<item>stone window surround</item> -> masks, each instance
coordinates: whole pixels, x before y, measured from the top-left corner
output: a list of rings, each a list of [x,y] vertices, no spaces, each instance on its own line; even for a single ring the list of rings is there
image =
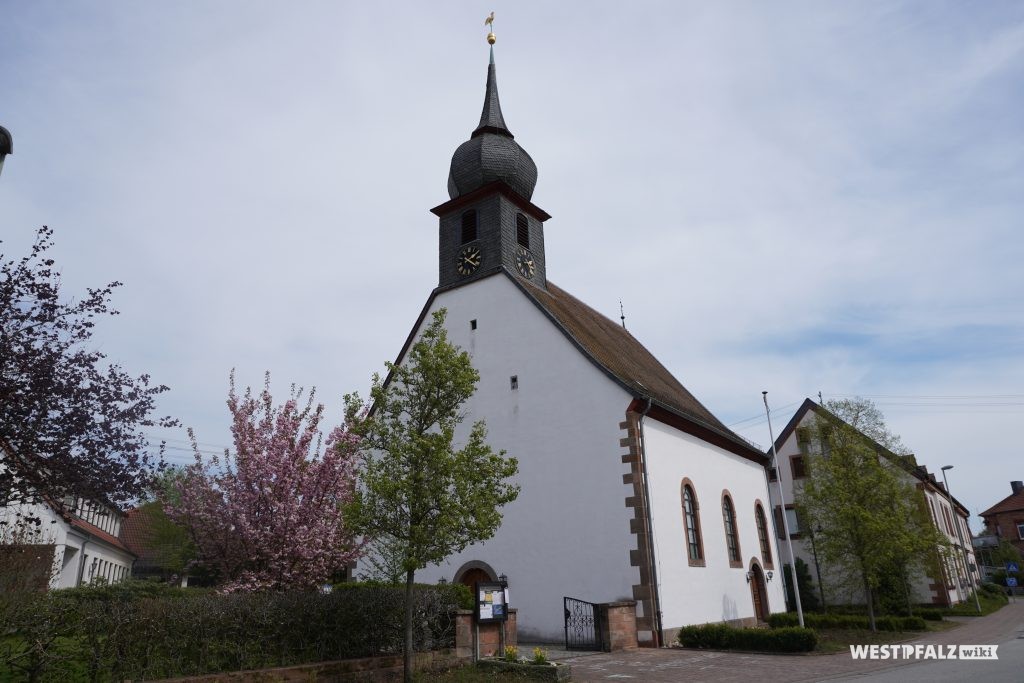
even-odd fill
[[[736,510],[731,494],[727,489],[723,489],[721,496],[721,506],[723,517],[723,526],[725,533],[727,552],[730,568],[743,568],[742,553],[740,542]],[[731,517],[732,533],[735,545],[735,560],[731,555],[729,547],[729,540],[730,536],[729,525],[730,522],[729,517]],[[727,505],[730,515],[726,516],[726,507]]]
[[[690,567],[705,567],[706,563],[699,512],[700,508],[693,481],[686,477],[681,481],[680,490],[681,510],[683,517],[687,559]],[[698,551],[698,558],[691,558],[689,533],[691,531],[685,508],[685,497],[684,492],[689,487],[693,509],[693,514],[695,525],[694,534]]]
[[[770,534],[768,528],[767,519],[764,511],[764,507],[760,499],[755,499],[755,524],[758,534],[759,545],[761,546],[762,562],[765,568],[774,570],[773,557],[771,550]]]

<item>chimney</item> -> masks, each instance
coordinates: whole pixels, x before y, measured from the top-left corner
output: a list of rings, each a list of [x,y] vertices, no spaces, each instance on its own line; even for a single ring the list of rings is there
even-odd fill
[[[1020,481],[1011,481],[1011,487],[1013,494],[1017,494],[1024,490],[1024,482]]]

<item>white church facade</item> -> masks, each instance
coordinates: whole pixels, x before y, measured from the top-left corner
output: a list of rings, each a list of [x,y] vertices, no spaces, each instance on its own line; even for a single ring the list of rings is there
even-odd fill
[[[398,364],[436,310],[446,308],[449,339],[469,352],[482,379],[467,406],[466,430],[474,420],[486,419],[489,443],[519,460],[520,498],[503,509],[504,521],[494,538],[417,573],[418,581],[471,581],[506,575],[521,640],[560,641],[564,634],[563,596],[598,603],[635,599],[640,644],[668,644],[675,629],[684,625],[718,622],[753,624],[785,608],[781,566],[771,519],[765,454],[723,426],[632,334],[549,281],[544,245],[545,212],[531,202],[538,169],[508,130],[499,104],[492,47],[481,124],[453,155],[448,185],[450,200],[432,210],[439,218],[439,285],[430,295],[397,360]]]

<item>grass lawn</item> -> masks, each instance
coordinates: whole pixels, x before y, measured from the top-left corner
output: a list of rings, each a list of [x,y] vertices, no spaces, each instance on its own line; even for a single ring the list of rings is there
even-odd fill
[[[908,640],[912,640],[928,632],[939,632],[955,628],[960,624],[948,621],[928,621],[926,631],[906,631],[902,632],[882,631],[873,632],[866,629],[817,629],[819,640],[815,653],[828,654],[842,652],[849,652],[849,645],[866,644],[881,644],[896,643]]]

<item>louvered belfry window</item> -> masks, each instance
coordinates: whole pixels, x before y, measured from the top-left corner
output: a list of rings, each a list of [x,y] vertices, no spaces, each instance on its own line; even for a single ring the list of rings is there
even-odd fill
[[[461,243],[464,244],[471,242],[477,239],[477,215],[475,210],[469,210],[462,214],[461,237]]]
[[[527,249],[530,249],[529,230],[529,226],[528,221],[525,215],[521,213],[517,213],[516,216],[517,240],[519,245]]]

